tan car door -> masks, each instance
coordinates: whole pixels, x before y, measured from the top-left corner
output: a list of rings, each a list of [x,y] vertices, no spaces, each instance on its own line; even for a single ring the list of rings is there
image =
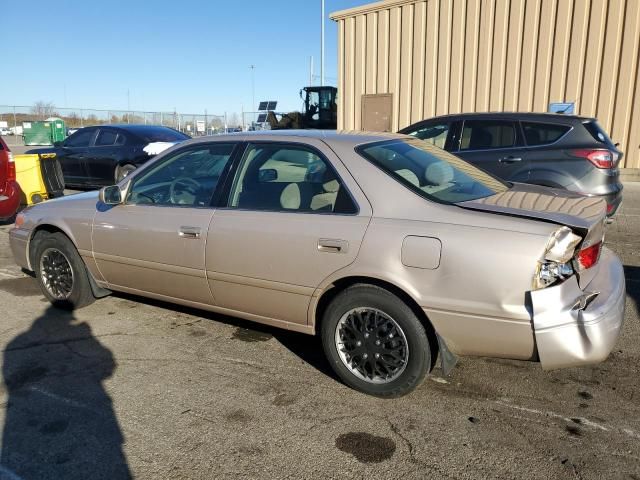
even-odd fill
[[[210,305],[213,301],[205,273],[205,246],[207,231],[213,215],[212,201],[227,171],[235,144],[229,143],[210,143],[187,147],[177,150],[134,176],[124,204],[100,208],[95,217],[92,237],[94,256],[100,272],[112,288],[137,293],[148,294]]]
[[[371,208],[344,166],[331,150],[320,140],[305,139],[305,145],[279,142],[249,143],[237,168],[229,190],[227,207],[216,210],[208,235],[206,250],[207,275],[219,307],[256,316],[256,320],[274,324],[285,322],[291,327],[307,324],[307,311],[313,291],[326,277],[354,261],[371,217]]]

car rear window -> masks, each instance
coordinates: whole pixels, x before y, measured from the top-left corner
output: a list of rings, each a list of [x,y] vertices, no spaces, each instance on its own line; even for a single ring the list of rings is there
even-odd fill
[[[364,145],[355,149],[359,154],[407,187],[425,198],[442,203],[457,203],[487,197],[508,190],[510,186],[463,160],[437,147],[417,139],[393,140]]]
[[[602,128],[597,121],[589,121],[584,123],[584,126],[586,129],[595,140],[601,143],[608,145],[612,145],[613,143],[606,132]]]
[[[180,142],[189,139],[190,137],[178,131],[164,127],[141,127],[132,129],[133,133],[148,143],[157,142]]]
[[[566,125],[551,124],[532,122],[521,122],[527,145],[532,146],[542,145],[554,143],[569,131],[571,127]]]

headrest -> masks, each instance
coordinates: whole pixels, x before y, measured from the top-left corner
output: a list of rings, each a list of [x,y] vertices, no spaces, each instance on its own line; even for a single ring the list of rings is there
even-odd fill
[[[427,167],[425,171],[425,178],[428,183],[432,185],[439,185],[446,184],[453,181],[454,177],[454,171],[451,165],[447,163],[443,162],[434,162]]]

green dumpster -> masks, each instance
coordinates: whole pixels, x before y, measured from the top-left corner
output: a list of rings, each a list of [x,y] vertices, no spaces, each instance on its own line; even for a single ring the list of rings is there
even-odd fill
[[[44,121],[23,122],[23,129],[24,145],[51,145],[55,142],[64,140],[66,136],[66,130],[64,122],[62,119],[52,117]]]

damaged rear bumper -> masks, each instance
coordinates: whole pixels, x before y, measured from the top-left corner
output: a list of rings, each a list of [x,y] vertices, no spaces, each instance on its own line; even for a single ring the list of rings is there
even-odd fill
[[[540,363],[545,370],[598,363],[605,360],[614,347],[623,324],[625,303],[625,282],[622,264],[615,254],[604,247],[598,266],[598,272],[585,289],[580,289],[576,277],[571,277],[560,285],[531,292],[535,338]]]

